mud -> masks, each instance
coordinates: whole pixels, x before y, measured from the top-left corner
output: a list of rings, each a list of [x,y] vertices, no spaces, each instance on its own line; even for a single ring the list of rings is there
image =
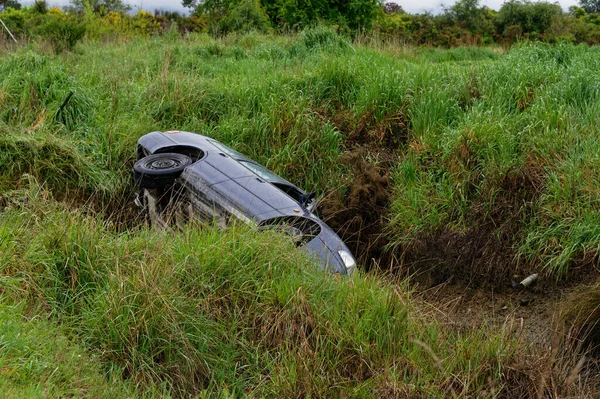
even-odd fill
[[[361,148],[347,152],[340,160],[351,169],[351,179],[344,194],[338,191],[332,192],[320,203],[324,221],[338,233],[358,259],[359,263],[365,266],[367,270],[390,255],[383,250],[389,241],[384,233],[386,216],[388,212],[391,185],[389,173],[389,169],[370,163],[366,160],[367,150]]]

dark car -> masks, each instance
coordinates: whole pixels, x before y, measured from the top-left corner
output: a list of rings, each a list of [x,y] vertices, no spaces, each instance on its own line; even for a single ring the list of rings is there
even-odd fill
[[[316,204],[313,193],[309,194],[251,159],[215,140],[195,133],[178,131],[148,133],[139,139],[137,145],[137,161],[134,166],[134,177],[139,190],[135,203],[146,210],[152,224],[163,227],[180,226],[191,220],[211,222],[225,228],[233,219],[256,225],[260,229],[273,229],[289,235],[307,252],[318,259],[325,268],[341,274],[353,273],[356,263],[349,249],[333,230],[314,214]]]

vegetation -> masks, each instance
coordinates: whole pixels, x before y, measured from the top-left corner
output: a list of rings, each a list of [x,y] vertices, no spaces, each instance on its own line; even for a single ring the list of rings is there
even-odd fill
[[[395,3],[376,0],[356,0],[350,1],[322,0],[307,2],[287,0],[268,1],[260,0],[184,0],[183,5],[189,7],[191,15],[185,16],[178,13],[157,11],[153,14],[140,10],[134,15],[130,15],[131,6],[120,0],[71,1],[71,5],[61,10],[56,8],[48,9],[46,1],[36,1],[32,6],[24,7],[14,0],[0,1],[0,16],[17,36],[24,39],[47,37],[44,30],[35,29],[41,24],[50,22],[58,16],[68,20],[77,19],[84,22],[89,38],[107,38],[120,36],[169,34],[178,31],[182,34],[201,32],[217,37],[234,32],[283,33],[295,32],[318,25],[325,25],[350,38],[366,34],[375,37],[378,41],[451,48],[461,46],[498,44],[507,47],[524,40],[534,40],[552,43],[562,42],[596,44],[600,43],[600,15],[593,1],[580,1],[581,7],[573,6],[565,13],[558,4],[544,1],[508,0],[496,11],[481,5],[480,0],[459,0],[439,14],[407,14]]]
[[[85,396],[101,398],[130,397],[137,393],[132,386],[122,382],[116,373],[109,381],[94,357],[80,345],[74,345],[68,338],[63,328],[39,316],[33,317],[25,317],[22,304],[9,304],[4,301],[0,306],[0,346],[2,350],[0,361],[2,372],[0,379],[0,391],[5,398],[58,397],[81,397]]]
[[[0,335],[3,353],[0,377],[0,390],[7,395],[134,395],[287,397],[292,396],[336,396],[521,397],[547,393],[576,396],[596,393],[593,369],[577,367],[580,352],[539,352],[522,344],[512,324],[458,329],[436,320],[434,310],[412,296],[401,272],[428,269],[441,279],[449,276],[478,285],[506,286],[513,274],[536,271],[556,279],[594,272],[600,246],[598,195],[598,48],[568,44],[523,43],[508,50],[469,47],[447,50],[401,47],[360,35],[354,42],[326,27],[311,28],[294,35],[232,34],[217,39],[205,33],[119,36],[101,29],[105,17],[85,13],[87,36],[63,53],[34,35],[20,48],[3,41],[0,67],[0,277],[3,296],[0,317],[11,321]],[[193,130],[223,141],[304,188],[318,190],[323,200],[325,216],[353,247],[364,268],[401,268],[394,277],[365,272],[344,280],[322,273],[284,238],[254,231],[250,226],[234,226],[227,231],[191,226],[183,232],[149,230],[132,205],[131,169],[136,140],[150,130]],[[83,354],[76,370],[68,357],[60,374],[46,372],[42,364],[63,352]],[[60,337],[56,346],[29,341],[47,341],[45,333]],[[27,8],[22,33],[35,14]],[[386,247],[373,264],[374,250]]]
[[[446,332],[436,324],[425,324],[408,316],[412,307],[406,295],[369,277],[339,280],[325,277],[287,241],[239,228],[222,232],[212,229],[191,229],[179,234],[138,229],[118,236],[107,223],[60,207],[31,179],[28,188],[12,194],[10,207],[2,213],[2,267],[6,283],[4,295],[28,308],[40,309],[65,325],[75,337],[86,345],[106,368],[120,371],[126,380],[145,390],[163,386],[176,396],[224,391],[237,396],[244,392],[253,396],[335,396],[343,392],[353,392],[353,396],[370,396],[377,392],[395,391],[444,397],[450,392],[471,392],[505,389],[503,371],[513,360],[515,349],[505,334],[460,333]],[[443,386],[448,375],[470,383],[462,385]]]
[[[99,55],[90,61],[91,44],[66,58],[45,56],[33,48],[25,48],[7,56],[0,66],[2,76],[1,119],[5,130],[12,133],[0,139],[3,186],[13,188],[23,173],[29,173],[58,191],[79,190],[81,198],[117,198],[130,191],[129,168],[136,138],[149,131],[177,128],[209,134],[237,148],[304,187],[351,196],[358,187],[345,188],[354,172],[339,156],[365,140],[376,153],[380,147],[389,153],[387,168],[391,166],[389,221],[384,229],[392,238],[389,249],[400,253],[415,250],[444,232],[459,239],[488,232],[486,242],[503,247],[502,253],[520,258],[519,268],[539,270],[540,266],[558,278],[566,275],[569,267],[594,257],[600,241],[597,230],[594,165],[597,91],[595,85],[597,49],[571,46],[523,45],[502,56],[486,50],[422,51],[418,55],[404,54],[399,61],[368,49],[357,48],[327,29],[306,30],[295,41],[282,37],[268,40],[256,35],[232,37],[220,42],[203,35],[184,40],[140,40],[112,50],[101,46],[93,50]],[[115,57],[124,60],[116,71],[111,60]],[[124,56],[127,51],[138,55],[132,59]],[[508,275],[516,270],[497,268]],[[499,218],[508,224],[494,225]]]

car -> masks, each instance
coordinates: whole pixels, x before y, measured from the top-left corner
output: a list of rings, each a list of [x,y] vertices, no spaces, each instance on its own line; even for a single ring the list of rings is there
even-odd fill
[[[260,164],[216,140],[196,133],[176,130],[163,132],[155,131],[142,136],[137,142],[136,159],[133,169],[135,183],[138,188],[135,201],[136,205],[143,209],[151,224],[160,228],[181,228],[191,220],[212,223],[224,228],[235,220],[255,226],[260,230],[274,230],[291,236],[298,246],[316,259],[323,268],[342,275],[349,275],[356,269],[356,261],[347,246],[333,230],[316,215],[317,204],[314,193],[307,193]]]

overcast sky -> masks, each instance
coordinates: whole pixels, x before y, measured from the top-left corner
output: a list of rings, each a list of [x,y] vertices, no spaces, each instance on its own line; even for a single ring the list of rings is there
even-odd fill
[[[406,12],[413,13],[421,13],[429,11],[435,13],[440,11],[442,3],[448,6],[453,4],[456,0],[422,0],[418,1],[410,0],[391,0],[402,6]],[[155,9],[181,11],[182,12],[186,10],[181,4],[181,1],[173,0],[129,0],[128,2],[132,7],[134,11],[142,8],[152,13]],[[480,0],[480,5],[486,5],[491,8],[498,10],[505,0]],[[46,0],[50,6],[57,6],[61,7],[69,4],[70,0]],[[557,2],[566,10],[569,6],[578,4],[578,0],[561,0]],[[21,3],[25,5],[33,3],[33,0],[22,0]]]

